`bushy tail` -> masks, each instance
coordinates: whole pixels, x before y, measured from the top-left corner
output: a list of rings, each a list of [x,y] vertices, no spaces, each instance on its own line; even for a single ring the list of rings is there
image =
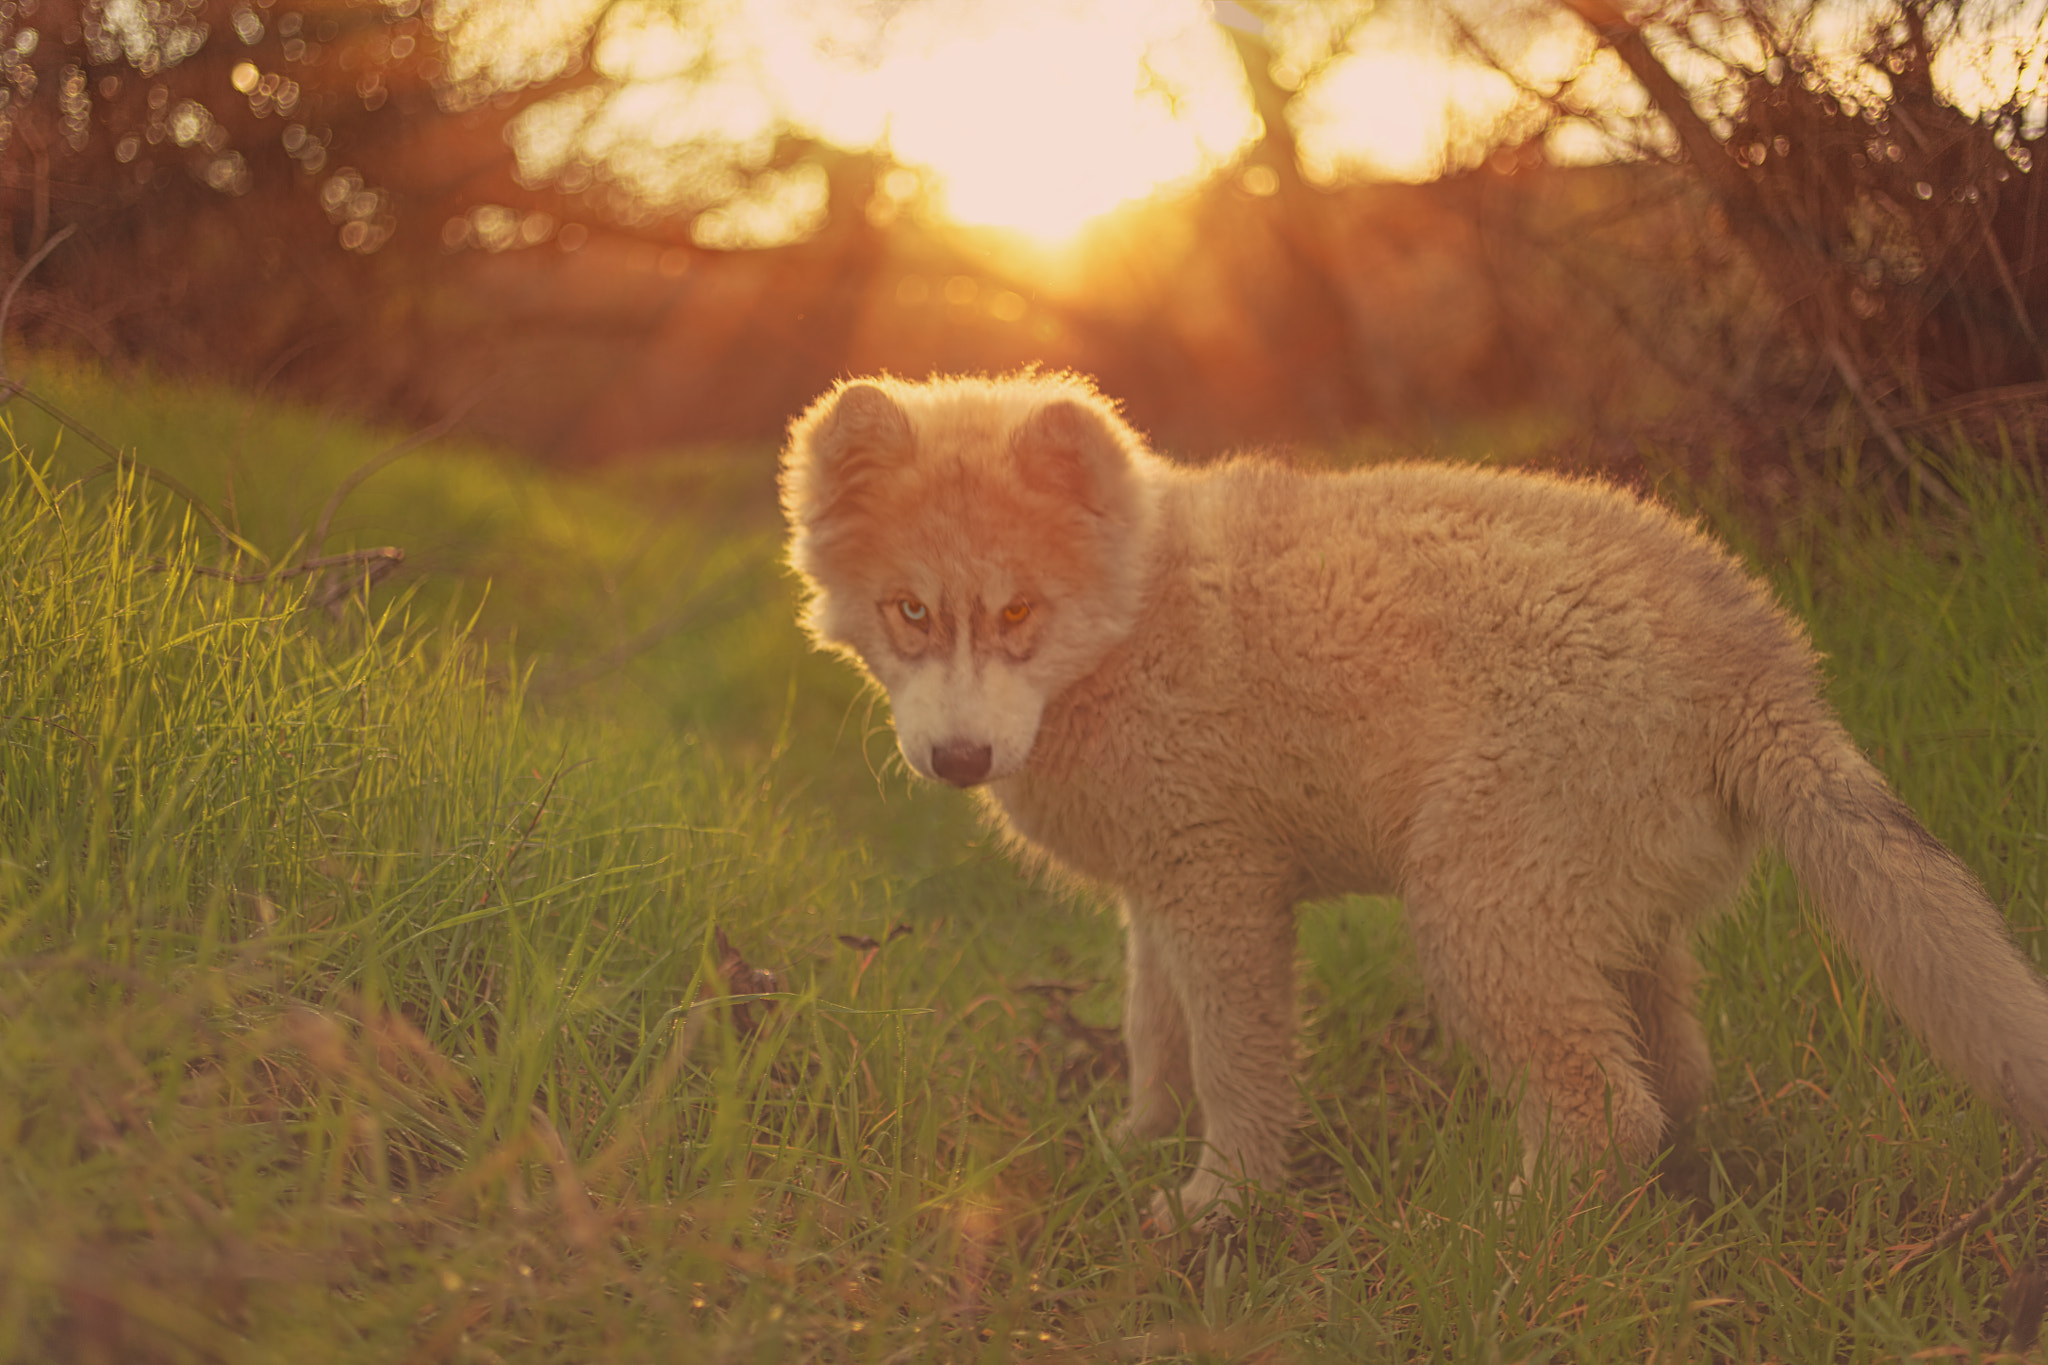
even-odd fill
[[[1926,830],[1832,718],[1779,728],[1749,767],[1749,791],[1737,793],[1738,804],[1780,846],[1799,879],[1907,1023],[1942,1062],[1993,1102],[2036,1129],[2048,1133],[2048,984],[2010,938],[2002,917],[1970,870]]]

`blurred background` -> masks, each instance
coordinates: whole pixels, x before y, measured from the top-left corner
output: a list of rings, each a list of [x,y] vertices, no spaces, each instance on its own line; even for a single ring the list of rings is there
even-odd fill
[[[837,376],[1055,366],[1091,373],[1162,446],[1197,458],[1246,443],[1497,450],[1612,468],[1646,446],[1769,475],[1794,451],[1866,440],[1883,457],[1957,428],[1994,442],[2048,411],[2048,209],[2038,155],[2048,109],[2043,0],[1316,0],[0,0],[0,278],[15,281],[5,319],[14,344],[235,385],[406,425],[446,424],[575,467],[676,447],[775,441],[792,414]]]

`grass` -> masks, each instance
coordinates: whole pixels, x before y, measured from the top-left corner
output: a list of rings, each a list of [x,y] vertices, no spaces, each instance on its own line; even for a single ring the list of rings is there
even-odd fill
[[[1138,1226],[1148,1192],[1178,1178],[1173,1150],[1116,1151],[1101,1138],[1120,1106],[1114,917],[1019,877],[956,796],[911,787],[890,769],[881,717],[838,666],[808,655],[791,624],[764,451],[576,481],[472,453],[429,451],[391,465],[349,496],[322,551],[400,544],[407,567],[334,612],[306,607],[319,582],[227,583],[221,540],[180,497],[114,473],[71,487],[101,457],[24,414],[0,476],[0,1268],[0,1359],[97,1361],[1740,1360],[1887,1359],[1978,1350],[2015,1269],[2041,1252],[2024,1203],[1949,1251],[1894,1273],[1899,1257],[1984,1196],[2017,1160],[2018,1136],[1934,1069],[1771,869],[1702,946],[1717,1092],[1656,1183],[1601,1199],[1550,1189],[1503,1213],[1499,1199],[1518,1162],[1511,1121],[1426,1016],[1395,905],[1359,900],[1302,914],[1306,1111],[1289,1195],[1229,1243],[1157,1242]],[[2048,914],[2042,819],[2048,811],[2048,503],[2018,480],[1987,474],[1966,523],[1888,519],[1855,498],[1780,530],[1769,571],[1818,635],[1845,718],[1932,826],[1983,874],[2031,949]],[[251,548],[233,567],[296,565],[328,494],[387,444],[343,422],[43,361],[31,383],[204,498]]]

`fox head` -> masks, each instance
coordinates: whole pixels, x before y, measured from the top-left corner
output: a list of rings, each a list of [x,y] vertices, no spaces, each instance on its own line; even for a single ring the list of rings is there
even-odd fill
[[[788,559],[809,589],[803,621],[816,644],[850,655],[887,691],[902,754],[917,773],[964,787],[1012,776],[1028,762],[1046,702],[1092,670],[1137,620],[1153,509],[1145,445],[1089,383],[1074,376],[1029,374],[1005,379],[944,379],[914,384],[885,377],[840,383],[793,422],[781,472],[781,502],[791,529]]]

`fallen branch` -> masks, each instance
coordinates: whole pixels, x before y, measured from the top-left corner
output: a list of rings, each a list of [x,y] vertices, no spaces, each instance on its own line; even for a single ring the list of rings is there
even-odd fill
[[[2031,1180],[2047,1153],[2035,1151],[2030,1137],[2028,1143],[2029,1153],[2017,1168],[2007,1175],[1987,1198],[1972,1210],[1954,1221],[1932,1240],[1910,1249],[1887,1272],[1889,1277],[1958,1243],[2018,1195]]]
[[[367,590],[402,564],[406,554],[400,547],[386,546],[311,558],[293,566],[250,573],[244,573],[198,565],[189,566],[189,572],[243,586],[262,585],[301,575],[320,575],[328,570],[360,565],[361,573],[316,582],[304,605],[323,609],[338,620],[340,602],[359,586]],[[150,566],[157,571],[165,571],[173,567],[167,560],[155,559]]]

